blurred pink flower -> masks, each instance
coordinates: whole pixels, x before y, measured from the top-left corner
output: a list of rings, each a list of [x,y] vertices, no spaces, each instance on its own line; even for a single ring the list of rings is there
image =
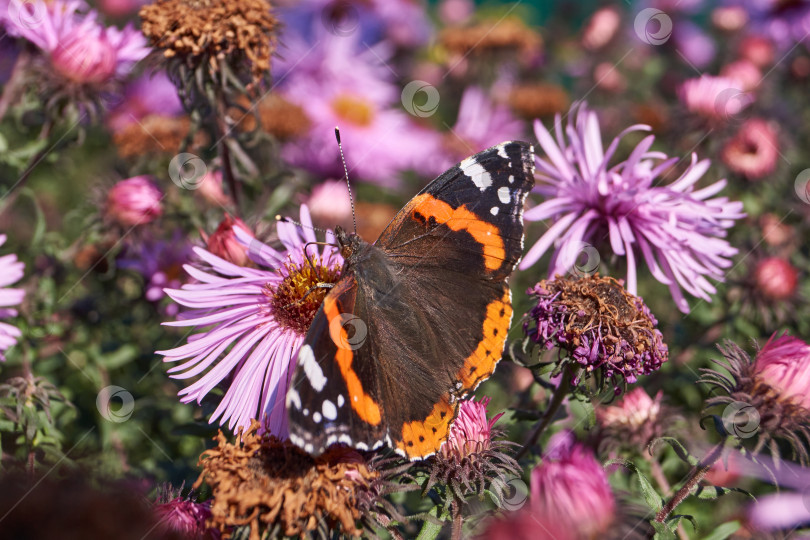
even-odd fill
[[[573,531],[569,529],[556,518],[542,517],[536,515],[527,508],[510,512],[496,519],[491,520],[477,538],[481,540],[581,540]]]
[[[773,335],[756,356],[754,368],[756,378],[765,383],[778,393],[780,400],[794,401],[810,412],[810,355],[810,345],[799,339],[786,333],[780,336]]]
[[[656,421],[661,408],[663,394],[660,390],[653,400],[642,387],[637,387],[624,395],[616,404],[597,408],[596,415],[598,423],[604,426],[626,426],[633,429],[641,428],[645,423]]]
[[[571,532],[573,537],[598,538],[607,535],[616,515],[616,501],[603,467],[596,460],[592,452],[575,441],[572,433],[565,431],[553,435],[548,444],[548,449],[541,463],[532,470],[531,477],[530,499],[531,511],[541,520],[559,524],[563,528]]]
[[[740,57],[749,61],[761,68],[768,66],[774,61],[775,49],[774,43],[769,39],[761,36],[749,35],[742,39],[738,47],[738,53]]]
[[[307,201],[307,205],[310,210],[313,219],[316,223],[329,226],[350,224],[352,219],[352,210],[350,197],[345,179],[339,180],[327,180],[315,186]]]
[[[691,67],[702,68],[706,67],[714,58],[716,54],[716,46],[712,37],[708,34],[699,26],[686,19],[680,19],[674,25],[672,38],[675,46],[681,58],[686,60]]]
[[[688,110],[714,122],[725,122],[737,116],[754,102],[754,96],[741,90],[742,82],[725,77],[703,75],[686,81],[678,89],[678,97]]]
[[[759,85],[762,79],[762,74],[758,67],[753,63],[746,59],[742,59],[730,63],[726,65],[721,69],[720,76],[736,81],[739,85],[739,89],[743,91],[748,92],[755,90]]]
[[[153,182],[149,176],[143,175],[119,181],[108,191],[105,212],[106,216],[122,226],[129,227],[149,223],[162,215],[161,202],[164,196],[159,187]]]
[[[540,221],[553,218],[554,222],[540,239],[529,249],[520,265],[523,270],[536,263],[555,242],[557,246],[551,261],[549,277],[565,273],[576,263],[587,243],[609,238],[612,252],[627,259],[627,291],[637,294],[636,254],[640,252],[654,277],[660,282],[667,285],[679,309],[686,312],[689,308],[680,288],[707,301],[716,290],[705,277],[721,281],[731,263],[728,258],[738,252],[723,237],[736,220],[744,216],[742,203],[714,196],[725,187],[727,181],[721,180],[701,189],[693,188],[709,168],[709,160],[698,161],[696,154],[681,176],[670,185],[659,185],[659,177],[680,160],[650,149],[654,141],[652,134],[641,141],[626,160],[611,166],[610,162],[623,136],[629,132],[650,130],[646,125],[635,125],[626,129],[604,150],[597,116],[584,105],[572,108],[567,127],[563,127],[559,114],[555,120],[556,140],[540,121],[535,121],[535,132],[546,158],[536,157],[538,186],[534,190],[545,198],[544,202],[526,211],[524,216],[527,221]]]
[[[5,319],[17,316],[17,310],[12,307],[22,303],[25,293],[23,289],[8,287],[23,278],[24,263],[20,262],[15,254],[0,255],[0,319]],[[19,329],[4,322],[0,322],[0,361],[6,361],[5,351],[16,343],[21,334]],[[0,234],[0,246],[4,245],[8,237],[4,234]]]
[[[583,32],[582,43],[585,48],[591,50],[597,50],[605,46],[616,36],[621,25],[621,16],[617,8],[612,6],[599,8],[590,18],[587,23]]]
[[[12,36],[24,38],[35,45],[49,56],[52,65],[65,79],[82,84],[95,84],[104,82],[113,77],[127,75],[134,64],[143,59],[150,51],[142,34],[130,24],[122,30],[112,27],[106,27],[97,21],[97,13],[92,10],[86,11],[87,5],[82,0],[56,0],[49,2],[42,0],[10,0],[7,10],[3,10],[0,20]]]
[[[199,327],[184,346],[158,352],[166,362],[183,362],[168,371],[175,379],[187,379],[205,373],[180,393],[182,403],[199,402],[214,388],[227,380],[225,393],[209,421],[227,422],[229,429],[247,428],[253,419],[258,419],[269,433],[284,438],[288,433],[286,399],[287,388],[296,364],[297,355],[310,324],[325,295],[324,290],[309,291],[318,282],[334,283],[339,276],[343,260],[331,246],[326,246],[321,254],[316,247],[307,250],[314,267],[305,258],[305,244],[316,241],[308,209],[302,205],[300,221],[303,227],[281,221],[275,226],[283,247],[280,252],[259,241],[238,227],[233,228],[236,237],[245,247],[254,265],[241,266],[228,262],[199,247],[193,249],[202,262],[183,267],[196,282],[187,284],[180,289],[167,289],[166,293],[178,303],[190,309],[180,314],[177,321],[164,323],[169,326]],[[327,231],[327,241],[335,242],[334,235]]]
[[[99,7],[104,13],[113,17],[123,17],[135,13],[144,5],[150,3],[150,0],[99,0]]]
[[[753,278],[757,293],[769,300],[787,300],[792,298],[796,295],[798,287],[798,270],[786,259],[779,257],[768,257],[759,261],[753,269]]]
[[[492,428],[498,420],[504,413],[499,413],[491,419],[487,419],[487,407],[490,401],[490,397],[483,397],[478,403],[473,399],[463,401],[460,406],[458,415],[451,427],[448,439],[441,449],[443,456],[449,459],[451,455],[459,461],[472,454],[482,452],[490,448],[492,441]]]
[[[248,266],[250,261],[246,246],[237,239],[235,231],[236,226],[240,228],[251,237],[254,236],[250,228],[239,218],[235,218],[227,213],[224,218],[217,227],[216,231],[209,236],[203,235],[208,251],[226,261],[239,266]]]
[[[439,4],[438,14],[442,22],[447,25],[457,25],[463,23],[471,17],[475,10],[475,3],[471,0],[441,0]]]
[[[147,176],[137,176],[117,182],[108,192],[106,206],[106,216],[125,228],[149,223],[162,215],[161,202],[164,195],[154,182]]]
[[[810,503],[808,503],[808,497],[805,493],[789,492],[777,494],[758,496],[756,502],[749,505],[747,515],[750,524],[758,531],[767,531],[790,530],[810,522]],[[789,536],[793,538],[800,538],[797,536]]]
[[[184,497],[177,495],[170,499],[162,502],[156,502],[153,509],[158,519],[161,530],[171,533],[177,533],[183,538],[189,540],[215,540],[221,538],[219,531],[213,527],[209,528],[206,524],[212,515],[209,504],[196,502]]]
[[[748,22],[748,14],[744,9],[738,6],[720,6],[713,9],[711,13],[711,19],[714,26],[721,30],[728,32],[735,32],[741,30]]]
[[[738,132],[723,148],[721,154],[722,161],[733,171],[746,177],[751,180],[762,179],[775,171],[779,155],[779,140],[776,132],[769,123],[761,119],[755,118],[746,121],[740,128]]]
[[[221,170],[208,170],[199,184],[195,192],[201,196],[204,200],[213,205],[224,206],[231,203],[229,196],[223,191],[223,178]]]
[[[352,177],[395,188],[400,182],[399,173],[412,168],[424,154],[426,145],[422,130],[416,128],[407,114],[399,109],[400,90],[390,81],[391,75],[384,64],[391,54],[382,44],[371,48],[362,48],[356,36],[341,37],[324,33],[313,46],[291,39],[288,43],[290,57],[297,60],[294,64],[280,64],[276,78],[282,82],[281,91],[287,100],[302,107],[311,123],[308,135],[285,144],[282,150],[284,159],[317,175],[336,178],[344,175],[334,132],[335,126],[340,127],[347,166]]]

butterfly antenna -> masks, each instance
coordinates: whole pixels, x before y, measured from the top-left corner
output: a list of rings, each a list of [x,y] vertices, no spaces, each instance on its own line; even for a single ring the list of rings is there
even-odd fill
[[[324,229],[312,226],[305,225],[299,222],[288,217],[278,215],[275,216],[276,221],[293,224],[301,228],[304,228],[312,230],[316,232],[327,233],[328,231]]]
[[[349,194],[353,220],[355,234],[357,233],[357,229],[356,216],[350,184],[348,174],[348,170],[346,164],[341,142],[339,127],[335,127],[335,134],[337,142],[339,149],[340,155],[344,170],[346,183],[348,190]]]

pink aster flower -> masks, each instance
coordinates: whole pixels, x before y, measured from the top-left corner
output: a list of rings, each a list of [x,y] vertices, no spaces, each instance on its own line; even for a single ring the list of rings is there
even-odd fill
[[[154,505],[153,510],[159,521],[160,529],[169,533],[177,533],[183,538],[190,540],[213,540],[221,538],[219,530],[206,526],[212,515],[209,504],[196,502],[189,497],[180,496],[180,490],[174,491],[168,485],[160,488],[158,499]]]
[[[115,76],[128,74],[133,65],[144,58],[149,52],[145,38],[131,24],[122,30],[112,27],[105,27],[96,20],[97,14],[94,10],[86,11],[86,4],[80,0],[56,0],[50,3],[43,0],[11,0],[0,21],[12,36],[24,38],[48,55],[53,68],[69,81],[82,84],[96,84],[104,82]]]
[[[753,180],[760,179],[774,172],[779,156],[779,145],[777,133],[767,122],[761,119],[752,119],[747,121],[741,126],[739,131],[724,147],[721,154],[721,158],[733,171]]]
[[[736,117],[754,102],[754,97],[741,89],[746,82],[724,77],[703,75],[686,81],[678,89],[678,97],[688,110],[699,115],[712,122],[726,122]]]
[[[775,390],[783,400],[794,400],[810,412],[810,356],[810,345],[795,337],[784,334],[779,337],[772,337],[760,351],[755,360],[755,370],[757,378]]]
[[[343,260],[329,245],[320,252],[312,246],[307,250],[311,263],[305,258],[305,243],[316,241],[307,207],[301,206],[302,229],[286,221],[277,223],[277,234],[284,248],[277,250],[260,242],[238,227],[233,228],[236,238],[245,246],[254,264],[243,267],[226,261],[199,247],[193,249],[201,261],[184,267],[196,282],[166,291],[176,302],[190,309],[179,316],[177,321],[164,323],[169,326],[200,327],[183,346],[159,352],[166,362],[183,362],[169,370],[173,378],[184,379],[200,376],[195,382],[180,392],[182,403],[199,402],[216,386],[225,383],[225,394],[209,421],[227,422],[229,429],[248,428],[252,419],[259,419],[271,434],[281,437],[287,436],[286,393],[304,337],[326,293],[324,288],[313,288],[318,283],[334,283],[338,280]],[[327,241],[335,241],[331,232],[327,232]]]
[[[752,504],[748,507],[748,520],[757,531],[768,531],[791,530],[810,522],[810,506],[805,493],[797,492],[787,492],[783,493],[761,496],[757,496],[757,502]]]
[[[209,252],[221,258],[238,266],[247,266],[250,261],[248,255],[248,247],[239,241],[235,231],[238,228],[253,237],[251,230],[243,221],[228,214],[227,213],[213,234],[209,235],[202,234]]]
[[[24,263],[20,262],[15,254],[0,256],[0,319],[4,319],[17,316],[17,310],[10,307],[21,304],[25,294],[23,289],[13,288],[7,288],[18,281],[23,277]],[[6,361],[4,352],[16,343],[21,334],[20,329],[0,321],[0,361]],[[3,233],[0,237],[0,247],[6,242],[7,237]]]
[[[492,441],[492,428],[498,420],[504,413],[499,413],[491,419],[487,419],[487,407],[490,401],[490,397],[484,397],[480,401],[468,400],[462,402],[456,419],[451,427],[448,439],[441,449],[441,453],[448,458],[452,453],[460,462],[465,456],[490,449]]]
[[[107,217],[124,227],[131,227],[148,223],[156,219],[162,215],[161,201],[164,195],[154,182],[147,176],[137,176],[117,182],[108,192],[105,211]]]
[[[350,225],[352,221],[352,209],[350,197],[345,179],[339,180],[327,180],[315,186],[306,203],[311,212],[315,223],[329,226],[340,225]]]
[[[383,63],[391,53],[381,44],[371,49],[362,48],[355,35],[342,37],[325,34],[312,46],[291,39],[288,43],[293,52],[289,57],[297,59],[295,64],[282,64],[276,77],[281,83],[281,91],[287,100],[302,107],[311,123],[308,135],[285,144],[281,154],[290,163],[322,176],[340,178],[344,174],[334,133],[335,125],[340,127],[348,170],[354,177],[389,187],[398,186],[400,173],[413,167],[424,154],[425,142],[423,130],[416,127],[408,114],[399,108],[400,90],[390,81],[391,75]]]
[[[542,462],[531,473],[530,499],[531,511],[543,521],[547,520],[558,523],[571,532],[573,537],[590,538],[598,538],[606,535],[614,521],[616,513],[616,501],[604,470],[591,451],[575,441],[572,433],[565,431],[554,435],[549,442],[549,449]]]
[[[779,257],[768,257],[759,261],[753,269],[753,283],[756,288],[756,292],[766,299],[773,301],[787,300],[795,297],[798,289],[799,279],[798,270],[786,259]]]
[[[708,301],[715,289],[705,277],[722,281],[725,269],[731,265],[728,258],[738,252],[723,237],[736,220],[744,216],[741,202],[730,202],[726,197],[713,197],[727,184],[724,179],[702,189],[693,188],[709,168],[709,160],[698,161],[696,154],[682,175],[670,185],[656,186],[661,175],[680,160],[650,150],[655,138],[651,134],[641,141],[626,160],[609,165],[622,138],[628,132],[650,130],[646,125],[632,125],[614,139],[605,152],[596,114],[583,105],[571,113],[568,124],[564,129],[559,114],[555,120],[556,140],[539,121],[535,121],[535,132],[546,158],[536,157],[537,192],[546,198],[545,202],[527,211],[524,217],[530,221],[554,219],[553,225],[528,251],[520,265],[522,270],[536,263],[555,242],[557,246],[551,263],[550,275],[563,274],[573,267],[585,244],[608,238],[614,254],[627,257],[627,291],[636,295],[637,283],[636,261],[640,253],[655,279],[668,286],[679,308],[686,313],[689,307],[680,289]]]

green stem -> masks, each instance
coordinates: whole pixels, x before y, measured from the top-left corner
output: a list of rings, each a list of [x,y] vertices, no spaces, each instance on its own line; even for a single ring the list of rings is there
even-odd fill
[[[665,496],[668,496],[671,490],[671,486],[666,478],[660,465],[654,457],[645,455],[646,459],[650,465],[651,471],[651,476],[653,477]],[[682,523],[679,523],[676,529],[676,532],[680,540],[690,540]]]
[[[709,455],[691,470],[684,484],[670,499],[656,515],[655,520],[660,523],[664,523],[666,519],[675,509],[678,505],[686,499],[695,487],[705,476],[709,471],[714,463],[721,457],[726,445],[730,440],[730,438],[726,438],[713,448]]]
[[[569,392],[574,375],[574,368],[571,364],[567,364],[563,369],[563,371],[560,383],[554,393],[547,409],[543,417],[533,428],[526,440],[523,447],[515,458],[518,460],[525,456],[538,437],[548,426],[562,403]]]

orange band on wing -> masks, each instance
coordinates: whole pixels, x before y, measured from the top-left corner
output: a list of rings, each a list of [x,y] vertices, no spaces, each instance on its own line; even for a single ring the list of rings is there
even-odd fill
[[[347,330],[341,326],[339,330],[340,335],[336,341],[337,350],[336,358],[339,368],[348,388],[349,400],[353,409],[364,422],[377,426],[381,421],[381,412],[378,404],[364,391],[361,381],[352,367],[353,355],[353,350],[342,344],[349,343]],[[333,320],[340,317],[341,313],[332,294],[324,298],[324,311],[328,319],[330,329]]]
[[[509,291],[507,290],[502,298],[494,300],[487,305],[487,312],[483,324],[483,338],[470,356],[466,359],[462,368],[457,374],[458,379],[462,382],[463,388],[469,390],[473,389],[482,381],[488,378],[494,371],[496,366],[502,355],[512,315],[512,310]]]
[[[423,457],[435,453],[447,438],[449,433],[449,427],[455,415],[457,404],[449,403],[449,396],[445,395],[433,408],[427,418],[423,421],[418,420],[405,423],[402,429],[401,440],[395,444],[410,458]]]
[[[448,204],[428,194],[423,194],[414,198],[412,202],[412,213],[421,215],[426,221],[432,218],[439,224],[443,224],[455,231],[465,231],[471,235],[476,242],[480,243],[483,247],[486,269],[494,271],[500,268],[505,258],[505,251],[503,241],[496,226],[481,219],[463,205],[454,209]]]

